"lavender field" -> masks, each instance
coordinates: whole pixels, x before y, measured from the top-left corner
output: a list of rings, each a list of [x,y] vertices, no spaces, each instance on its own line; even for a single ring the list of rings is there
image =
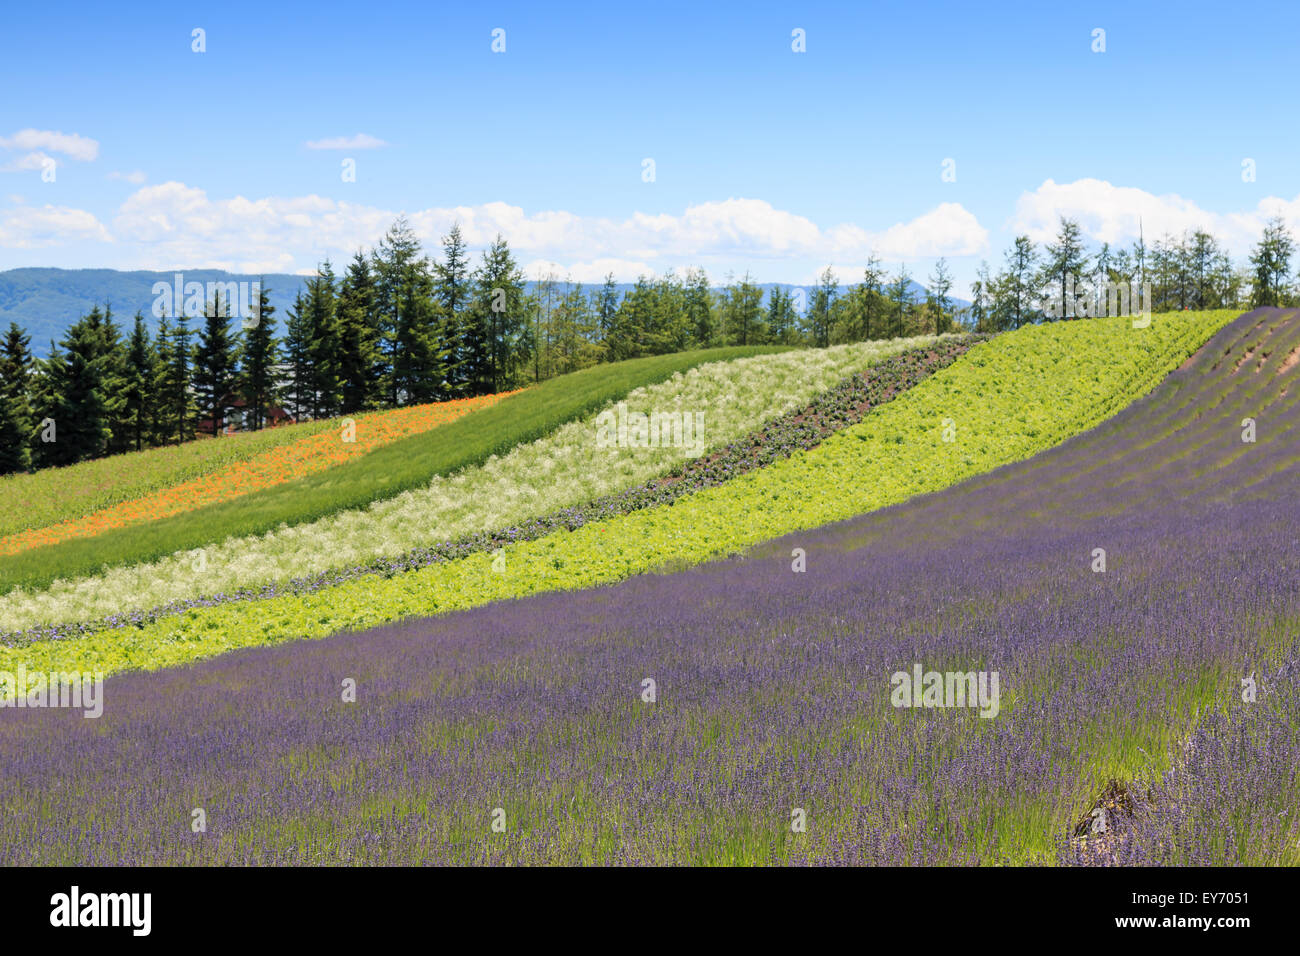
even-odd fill
[[[945,491],[756,548],[746,556],[588,591],[546,594],[370,631],[235,652],[191,667],[109,678],[111,706],[98,721],[60,710],[7,710],[0,721],[0,864],[1061,864],[1300,864],[1300,370],[1300,312],[1261,308],[1233,322],[1143,400],[1062,446]],[[1001,697],[994,715],[971,708],[900,708],[891,702],[891,674],[924,671],[997,672]],[[342,699],[346,681],[355,681],[356,703]],[[202,809],[206,832],[190,825]]]

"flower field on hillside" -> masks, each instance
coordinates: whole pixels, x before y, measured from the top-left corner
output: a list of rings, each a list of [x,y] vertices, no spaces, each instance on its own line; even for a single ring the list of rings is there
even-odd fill
[[[544,436],[640,386],[660,381],[700,364],[778,351],[777,347],[752,346],[709,349],[656,356],[597,366],[537,385],[429,431],[410,434],[333,467],[169,517],[104,531],[91,539],[71,538],[37,549],[0,556],[0,593],[43,586],[57,580],[97,573],[114,566],[152,561],[180,551],[201,548],[233,536],[264,534],[285,525],[304,524],[338,512],[361,507],[425,485],[436,476],[449,475]]]
[[[282,528],[265,535],[230,538],[203,549],[203,573],[195,573],[195,553],[185,552],[143,565],[122,567],[47,588],[0,596],[0,630],[9,631],[97,618],[345,568],[475,532],[493,530],[619,491],[675,468],[687,457],[673,446],[596,448],[595,417],[565,424],[551,434],[452,475],[434,477],[426,487],[299,526]],[[933,340],[903,339],[892,342],[848,345],[826,350],[779,353],[701,365],[662,382],[638,388],[617,400],[636,411],[704,411],[703,449],[717,448],[829,388],[845,375]]]
[[[90,537],[110,529],[187,512],[334,467],[398,439],[432,429],[477,408],[487,407],[513,393],[498,394],[402,408],[338,420],[330,430],[305,436],[185,482],[76,518],[0,538],[0,554],[9,554],[75,537]]]
[[[334,420],[320,420],[236,434],[215,440],[205,439],[102,458],[65,467],[0,476],[0,535],[7,537],[26,531],[80,518],[210,474],[321,433],[335,430]]]
[[[743,556],[575,593],[557,591],[313,641],[250,648],[190,667],[120,675],[105,686],[113,705],[97,723],[60,711],[6,711],[0,728],[0,863],[201,864],[603,863],[1106,864],[1300,865],[1300,646],[1298,424],[1300,313],[1260,309],[1233,322],[1161,315],[1140,349],[1111,341],[1126,362],[1093,361],[1102,341],[1061,322],[1057,338],[999,336],[813,449],[675,503],[505,550],[505,571],[478,557],[475,581],[498,582],[501,597],[527,576],[571,586],[618,532],[629,560],[637,547],[693,555],[690,529],[742,485],[764,486],[770,532],[782,514],[811,523],[876,493],[874,463],[901,434],[904,457],[920,429],[911,416],[959,407],[954,450],[929,449],[950,475],[978,471],[960,486],[752,545]],[[189,661],[194,643],[291,621],[283,636],[337,630],[338,588],[319,604],[267,601],[204,611],[151,646],[119,636],[143,664]],[[898,706],[890,677],[917,668],[999,674],[998,709]],[[402,581],[412,607],[453,568],[447,565],[367,585],[353,612],[391,601]],[[792,468],[839,481],[781,511]],[[709,525],[734,548],[748,510]],[[1043,439],[1054,447],[1034,457],[996,460]],[[209,830],[198,837],[187,826],[192,807],[204,807]],[[1069,434],[1082,408],[1098,426]],[[1079,829],[1107,806],[1106,826]],[[339,695],[354,680],[355,703]]]
[[[338,555],[356,544],[340,537],[330,550],[319,549],[319,563],[332,569],[239,587],[249,577],[229,577],[233,588],[143,608],[151,591],[140,587],[134,605],[118,596],[119,588],[104,587],[126,579],[113,573],[85,583],[82,592],[112,612],[100,618],[79,617],[65,590],[59,610],[68,618],[0,636],[12,644],[75,636],[128,623],[137,626],[196,607],[306,593],[366,575],[387,576],[537,538],[645,508],[670,504],[683,496],[733,480],[737,476],[812,447],[957,358],[974,344],[975,338],[950,337],[875,360],[867,369],[818,394],[813,401],[762,423],[760,428],[722,447],[692,458],[635,486],[527,518],[518,524],[493,526],[439,541],[433,533],[424,539],[437,542],[395,551],[397,544],[421,542],[419,512],[409,518],[413,528],[400,521],[376,539],[382,554],[363,563],[338,566]],[[604,468],[594,469],[575,453],[568,460],[598,487],[617,484],[620,476],[627,480],[619,458],[604,453],[597,460]],[[625,448],[638,467],[633,477],[655,465],[656,458],[641,453],[658,449]],[[195,586],[192,565],[181,561],[172,567],[182,588]],[[207,589],[221,577],[208,570],[196,580]],[[466,499],[475,504],[492,502],[493,496],[480,490]],[[270,536],[241,543],[249,550],[274,543]],[[565,428],[555,438],[582,438],[582,430]],[[301,561],[287,564],[297,570],[313,564],[310,552]],[[746,389],[744,393],[758,399],[772,393]],[[246,568],[247,551],[235,551],[237,561]],[[414,511],[407,503],[398,516]],[[460,525],[470,529],[478,523],[470,520]],[[731,376],[748,375],[733,367]],[[711,428],[714,437],[728,430]],[[682,387],[693,388],[697,383],[681,382]],[[708,377],[725,373],[713,369]]]
[[[112,671],[183,663],[239,647],[327,634],[544,591],[606,584],[667,565],[691,564],[746,549],[766,539],[844,519],[944,487],[992,468],[1026,458],[1102,421],[1150,389],[1233,316],[1229,312],[1162,316],[1150,329],[1134,330],[1125,319],[1033,327],[981,344],[955,363],[815,448],[679,500],[671,507],[651,508],[503,548],[497,556],[482,553],[377,581],[368,577],[310,593],[198,608],[144,625],[113,628],[87,636],[0,649],[0,666],[27,659],[37,665]],[[28,622],[18,619],[5,627],[17,631]],[[950,442],[946,420],[956,425]]]

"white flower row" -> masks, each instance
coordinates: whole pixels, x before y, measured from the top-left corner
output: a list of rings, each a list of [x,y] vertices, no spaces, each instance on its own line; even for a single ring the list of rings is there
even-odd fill
[[[673,469],[686,458],[679,447],[598,447],[596,414],[586,420],[565,425],[550,435],[451,476],[435,478],[427,487],[308,523],[254,536],[231,538],[196,551],[179,552],[158,561],[116,568],[95,576],[60,581],[37,591],[17,591],[0,598],[0,630],[10,631],[86,620],[348,567],[479,532],[496,530],[632,487]],[[887,357],[934,340],[927,337],[879,343],[858,343],[817,350],[801,350],[702,365],[657,384],[636,389],[620,401],[633,412],[703,412],[703,446],[715,449],[806,403],[847,376]]]

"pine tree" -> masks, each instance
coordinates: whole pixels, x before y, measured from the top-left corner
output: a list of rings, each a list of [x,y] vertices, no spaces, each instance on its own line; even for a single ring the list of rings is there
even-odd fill
[[[99,355],[103,358],[103,379],[101,389],[106,419],[110,433],[104,453],[111,454],[127,451],[131,448],[129,427],[125,419],[125,391],[127,379],[127,349],[119,327],[112,317],[111,306],[106,305],[104,312],[100,315],[93,309],[89,320],[91,327],[99,335],[100,341]]]
[[[780,285],[773,285],[768,294],[768,304],[766,316],[767,337],[771,342],[779,344],[790,344],[794,329],[794,315],[792,295]]]
[[[930,284],[928,290],[928,304],[933,315],[936,334],[944,334],[952,329],[951,298],[952,278],[944,258],[940,256],[930,277]]]
[[[697,347],[708,347],[714,334],[713,297],[706,272],[701,268],[687,269],[684,277],[685,301],[685,313],[693,344]],[[612,293],[612,274],[607,279]]]
[[[593,308],[597,329],[597,336],[607,360],[613,360],[612,339],[618,320],[619,296],[613,273],[608,273],[599,291],[593,293]]]
[[[337,302],[337,312],[339,324],[339,371],[341,394],[340,413],[351,414],[376,407],[381,400],[381,382],[384,372],[375,312],[375,292],[374,279],[369,260],[358,251],[340,285]]]
[[[828,265],[819,278],[819,283],[813,290],[806,319],[807,330],[814,346],[823,347],[829,345],[830,339],[832,309],[838,294],[839,283],[832,269]]]
[[[554,355],[552,365],[556,374],[566,374],[596,364],[600,357],[600,348],[595,339],[595,320],[590,308],[590,301],[581,283],[566,283],[565,290],[555,314],[554,339],[553,345]]]
[[[461,396],[470,394],[473,374],[471,354],[477,341],[470,308],[474,289],[468,250],[458,224],[454,224],[442,241],[443,261],[434,265],[434,295],[439,309],[439,327],[437,331],[440,351],[444,354],[444,367],[448,392],[452,395]]]
[[[307,352],[308,386],[312,396],[311,413],[313,418],[329,418],[338,414],[342,398],[341,329],[337,309],[335,279],[330,262],[326,260],[318,269],[316,275],[308,282],[305,304],[309,335]]]
[[[1167,234],[1154,243],[1150,251],[1149,275],[1152,281],[1152,293],[1153,303],[1157,311],[1173,310],[1180,307],[1177,301],[1178,297],[1176,286],[1177,268],[1176,260],[1177,256],[1176,244],[1171,235]]]
[[[1037,316],[1033,301],[1036,291],[1034,275],[1038,260],[1038,252],[1029,236],[1018,236],[1005,255],[1005,267],[994,284],[995,300],[993,308],[996,330],[1017,329],[1033,321]]]
[[[256,432],[266,426],[269,409],[281,403],[281,386],[279,381],[280,341],[275,334],[275,309],[269,301],[269,289],[262,285],[256,311],[245,331],[236,388],[247,409],[246,425]]]
[[[864,269],[863,280],[859,287],[860,297],[858,312],[860,327],[855,338],[864,341],[869,341],[879,336],[883,331],[882,325],[884,298],[883,294],[886,273],[882,262],[873,250]]]
[[[102,313],[95,307],[92,312],[73,325],[41,368],[42,382],[40,415],[43,423],[52,423],[52,428],[42,427],[42,439],[35,447],[40,467],[65,465],[101,456],[106,451],[111,434],[106,393],[110,361],[105,351]],[[54,440],[43,440],[47,432]]]
[[[673,270],[668,270],[654,284],[650,326],[646,330],[645,340],[650,354],[663,354],[683,351],[689,347],[694,335],[687,303],[686,287]],[[757,307],[754,314],[755,324],[752,334],[757,336],[762,331],[756,322],[762,310]],[[760,300],[762,295],[761,289],[753,286]]]
[[[653,289],[650,279],[645,276],[639,276],[632,288],[623,295],[605,343],[611,361],[621,361],[643,355],[642,330],[650,324],[650,318],[653,308]]]
[[[227,411],[231,408],[230,399],[235,388],[237,372],[236,363],[238,335],[231,330],[231,306],[228,298],[224,303],[218,290],[205,309],[205,320],[194,355],[193,382],[199,410],[210,420],[210,433],[219,437],[222,433]]]
[[[158,329],[154,338],[155,368],[152,390],[154,401],[152,420],[152,428],[149,438],[151,444],[163,445],[171,442],[176,435],[169,402],[168,386],[173,358],[172,350],[174,338],[172,328],[165,313],[159,319]]]
[[[756,344],[761,340],[762,290],[752,280],[747,271],[740,280],[730,282],[725,290],[722,308],[727,335],[726,344],[747,345]]]
[[[302,422],[307,420],[316,402],[312,386],[310,363],[311,333],[310,317],[305,299],[301,291],[296,294],[294,303],[286,312],[286,335],[284,341],[284,357],[288,374],[287,402],[295,421]]]
[[[527,330],[524,303],[525,278],[513,257],[505,240],[499,234],[483,255],[482,262],[475,274],[475,296],[471,310],[476,319],[475,326],[486,333],[486,367],[480,369],[476,385],[476,394],[494,393],[515,387],[523,381],[524,366],[522,360],[526,347]]]
[[[142,314],[137,311],[132,332],[127,344],[122,406],[123,438],[129,448],[139,451],[152,442],[157,426],[156,422],[158,409],[157,394],[158,357]]]
[[[529,348],[534,364],[534,381],[545,380],[555,375],[553,342],[554,328],[554,315],[560,299],[559,282],[554,272],[548,270],[536,283],[532,308],[529,313]],[[482,370],[485,366],[486,359],[478,365],[479,371],[478,380],[483,379]]]
[[[1281,218],[1276,216],[1266,224],[1260,241],[1249,256],[1252,269],[1251,303],[1253,307],[1266,306],[1281,306],[1286,304],[1290,274],[1290,262],[1295,250],[1294,239]]]
[[[1103,242],[1095,258],[1093,272],[1093,293],[1099,300],[1106,295],[1106,287],[1110,279],[1110,274],[1115,257],[1112,253],[1108,242]]]
[[[893,307],[888,338],[896,338],[904,335],[910,315],[913,302],[913,294],[911,288],[911,277],[904,263],[900,263],[898,270],[889,288],[889,298]]]
[[[188,325],[189,317],[183,312],[176,317],[175,326],[168,325],[165,316],[160,322],[158,337],[159,369],[157,400],[160,411],[160,439],[165,442],[182,443],[193,439],[197,410],[191,386],[193,371],[193,352],[192,333]]]
[[[1062,216],[1056,241],[1046,247],[1047,259],[1043,267],[1041,285],[1051,287],[1054,301],[1047,314],[1061,319],[1074,317],[1075,311],[1068,292],[1072,283],[1078,283],[1087,266],[1088,256],[1084,253],[1081,227],[1077,222]]]
[[[994,281],[990,276],[988,261],[982,261],[976,271],[976,277],[971,286],[971,303],[969,309],[969,316],[974,331],[981,333],[994,331],[996,327],[992,320],[992,302],[995,297]]]
[[[433,297],[433,280],[428,261],[422,257],[408,264],[401,285],[400,321],[397,327],[399,348],[394,374],[400,393],[408,404],[428,403],[446,397],[448,390],[446,378],[448,344],[442,340],[439,331],[441,325],[439,311]]]
[[[432,400],[446,390],[445,373],[446,346],[436,337],[438,312],[432,297],[433,279],[428,261],[421,253],[419,241],[402,216],[395,222],[372,255],[375,274],[376,305],[388,360],[385,388],[387,401],[393,406]]]
[[[11,322],[0,348],[0,474],[25,471],[31,467],[31,442],[34,423],[31,405],[30,381],[34,362],[30,349],[30,337],[15,323]]]

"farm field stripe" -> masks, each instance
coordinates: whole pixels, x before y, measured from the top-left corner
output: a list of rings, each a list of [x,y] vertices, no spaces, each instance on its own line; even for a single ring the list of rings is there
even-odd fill
[[[110,678],[103,720],[38,709],[0,713],[0,864],[776,863],[873,865],[1126,864],[1300,865],[1300,744],[1295,721],[1300,698],[1300,552],[1295,547],[1300,480],[1283,466],[1300,446],[1295,429],[1263,431],[1251,454],[1219,467],[1236,446],[1205,444],[1199,466],[1224,480],[1201,500],[1180,494],[1197,469],[1161,470],[1158,457],[1178,444],[1139,450],[1152,425],[1178,398],[1181,381],[1170,379],[1122,412],[1125,428],[1100,427],[982,481],[763,545],[745,561],[719,562],[681,574],[640,576],[612,588],[549,594],[307,643],[252,649],[188,668]],[[1000,712],[986,720],[974,708],[916,709],[891,704],[891,672],[931,669],[1001,673]],[[1108,837],[1074,835],[1114,779],[1135,806],[1115,805]],[[1238,430],[1230,401],[1170,431],[1198,436]],[[189,840],[177,807],[204,805],[220,839]],[[1157,508],[1133,507],[1130,473],[1169,492]],[[1076,475],[1072,453],[1082,445],[1116,464],[1094,475]],[[1239,502],[1239,488],[1263,475],[1274,483],[1271,499]],[[1092,490],[1080,507],[1049,507],[1081,482]],[[486,807],[506,807],[508,832],[489,833]],[[1089,552],[1102,543],[1111,556],[1106,574],[1090,571]],[[358,704],[340,703],[339,680],[358,680]],[[791,574],[790,547],[807,549],[807,574]],[[1243,674],[1259,678],[1259,701],[1242,701]],[[1261,403],[1295,381],[1276,372]],[[792,807],[806,810],[807,832],[791,832]],[[658,700],[644,701],[645,676],[656,679]],[[1236,325],[1213,342],[1235,341]]]
[[[1004,475],[996,472],[967,484],[969,490],[997,483],[1002,497],[996,502],[982,502],[978,508],[992,525],[1016,509],[1017,498],[1034,499],[1036,483],[1054,483],[1064,488],[1058,505],[1065,506],[1085,494],[1086,484],[1066,483],[1058,463],[1068,461],[1070,474],[1102,481],[1117,468],[1125,465],[1137,501],[1157,500],[1162,486],[1149,480],[1155,472],[1171,473],[1183,462],[1211,452],[1213,461],[1231,461],[1247,453],[1250,446],[1240,441],[1240,426],[1213,432],[1192,426],[1207,413],[1224,414],[1221,406],[1229,384],[1211,374],[1220,356],[1239,356],[1260,340],[1255,320],[1234,323],[1195,356],[1188,367],[1173,372],[1154,407],[1129,407],[1104,425],[1069,441],[1051,461],[1036,459],[1010,466],[1027,481],[1003,488]],[[1261,404],[1258,395],[1271,385],[1271,375],[1263,375],[1247,383],[1231,382],[1236,422],[1248,414],[1274,429],[1291,427],[1297,389],[1281,386]],[[1300,325],[1292,311],[1272,320],[1268,336],[1279,329],[1286,348],[1300,341]],[[1128,430],[1128,420],[1140,412],[1144,421],[1140,433]],[[1129,441],[1116,447],[1111,439],[1122,430]],[[1144,464],[1135,468],[1127,464],[1134,455]],[[1208,474],[1204,488],[1213,481],[1213,474]]]
[[[333,467],[406,436],[425,432],[475,409],[489,406],[514,393],[510,392],[415,406],[339,420],[334,429],[299,439],[195,479],[73,519],[0,538],[0,555],[46,546],[65,539],[91,537],[111,529],[179,514],[267,488]],[[344,421],[352,423],[351,437],[343,437]]]
[[[409,435],[338,466],[224,502],[139,525],[107,531],[91,539],[69,539],[38,550],[0,556],[0,588],[38,588],[57,580],[99,573],[106,568],[149,561],[241,535],[262,534],[285,525],[303,524],[340,511],[361,507],[427,484],[430,479],[479,464],[522,443],[530,442],[598,408],[635,387],[664,380],[676,373],[709,362],[782,351],[779,347],[754,346],[704,350],[651,357],[598,366],[541,383],[486,408],[481,408],[428,433]]]
[[[317,420],[225,436],[219,440],[203,439],[109,456],[68,466],[42,469],[36,472],[0,476],[0,535],[6,536],[76,518],[201,477],[215,471],[336,427],[336,420]]]
[[[847,518],[960,482],[965,478],[1037,453],[1095,425],[1150,390],[1233,317],[1230,313],[1160,315],[1147,330],[1132,330],[1128,319],[1099,319],[1023,328],[972,348],[963,358],[817,447],[677,501],[672,507],[650,509],[504,548],[495,556],[483,554],[378,581],[368,578],[316,593],[193,610],[140,628],[118,628],[83,638],[46,642],[0,651],[0,667],[26,659],[29,669],[118,670],[177,665],[241,647],[314,637],[541,592],[609,584],[671,563],[678,567],[741,551],[762,541]],[[957,419],[970,432],[959,441],[944,442],[945,419]]]
[[[307,524],[279,528],[264,535],[231,537],[196,552],[177,553],[146,564],[115,567],[94,576],[57,582],[46,589],[12,592],[0,598],[0,633],[108,618],[203,598],[277,585],[392,558],[429,545],[526,523],[546,513],[577,507],[667,473],[691,455],[722,446],[787,411],[798,408],[851,373],[910,348],[935,343],[932,336],[878,343],[857,343],[816,350],[798,350],[706,363],[619,396],[603,410],[619,417],[621,410],[672,417],[684,428],[683,414],[692,416],[689,449],[674,441],[671,426],[666,440],[600,448],[599,416],[567,423],[544,436],[450,476],[436,476],[424,486],[361,508],[345,510]]]
[[[845,380],[810,403],[764,425],[761,430],[684,464],[639,486],[541,516],[521,525],[471,535],[347,569],[294,579],[284,585],[270,584],[223,594],[211,594],[140,612],[123,613],[104,620],[39,627],[16,633],[0,634],[0,642],[15,646],[39,640],[61,640],[124,625],[139,626],[198,607],[209,607],[233,601],[257,600],[316,591],[367,575],[389,575],[406,572],[510,544],[534,540],[560,530],[571,531],[586,524],[646,508],[664,506],[703,488],[713,487],[820,443],[825,437],[861,420],[868,411],[889,401],[930,374],[950,364],[984,336],[949,339],[892,356]]]

